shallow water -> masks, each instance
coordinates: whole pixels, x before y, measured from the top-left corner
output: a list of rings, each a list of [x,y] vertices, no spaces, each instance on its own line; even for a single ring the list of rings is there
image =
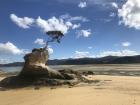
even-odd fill
[[[12,72],[17,72],[21,71],[22,67],[23,66],[18,66],[20,67],[0,67],[0,71],[1,70],[5,72],[9,72],[7,73]]]
[[[54,66],[50,65],[49,67],[56,70],[67,69],[71,69],[79,71],[92,71],[95,73],[93,74],[100,75],[114,75],[129,76],[140,76],[140,64],[113,64],[115,65],[110,64],[110,65],[108,64],[106,65],[52,65]],[[17,72],[21,71],[22,67],[20,66],[18,67],[0,67],[0,71],[1,70],[8,73],[11,72]]]

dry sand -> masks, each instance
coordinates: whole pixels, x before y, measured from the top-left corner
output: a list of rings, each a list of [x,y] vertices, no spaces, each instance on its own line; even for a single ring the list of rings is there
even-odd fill
[[[34,90],[34,89],[30,87],[31,88],[18,89],[14,90],[0,91],[0,105],[140,105],[140,77],[118,76],[103,76],[96,75],[98,76],[92,76],[88,78],[92,79],[101,80],[101,82],[100,83],[85,85],[86,84],[81,84],[75,87],[71,88],[65,87],[61,87],[54,89],[46,88],[42,88],[38,90]]]

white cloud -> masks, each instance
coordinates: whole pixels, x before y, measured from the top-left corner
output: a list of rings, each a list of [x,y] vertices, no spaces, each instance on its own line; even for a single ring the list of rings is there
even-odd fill
[[[37,26],[43,30],[44,32],[57,30],[58,31],[62,31],[64,34],[69,33],[67,32],[71,29],[76,29],[80,27],[82,25],[79,23],[75,24],[71,22],[74,21],[85,21],[83,22],[87,21],[87,19],[83,17],[78,16],[76,17],[72,17],[68,15],[64,15],[59,18],[53,17],[47,20],[45,20],[40,17],[38,17],[37,21],[36,19]]]
[[[87,3],[85,2],[80,2],[78,5],[79,8],[83,8],[87,7]]]
[[[75,51],[74,58],[80,58],[89,57],[90,55],[90,53],[85,51],[83,52],[79,51]]]
[[[131,50],[129,50],[125,49],[127,50],[117,51],[106,51],[102,52],[98,55],[95,56],[99,57],[112,56],[130,56],[139,55],[139,53],[136,53],[138,52]]]
[[[28,53],[28,51],[23,49],[20,49],[12,43],[10,42],[6,42],[8,43],[0,43],[0,53],[1,55],[5,54],[9,54],[18,55]]]
[[[30,28],[30,26],[34,23],[34,19],[33,18],[25,17],[21,18],[15,15],[16,14],[11,14],[10,17],[11,20],[20,27],[25,29]]]
[[[90,21],[86,18],[82,16],[74,16],[76,17],[71,17],[67,20],[72,21],[78,21],[86,22]]]
[[[75,29],[80,27],[80,25],[78,24],[74,24],[70,21],[74,20],[72,21],[80,20],[81,18],[81,21],[85,21],[85,18],[79,17],[74,17],[70,18],[73,20],[69,21],[71,20],[66,20],[66,21],[62,18],[56,18],[55,16],[51,18],[46,20],[41,18],[42,17],[39,17],[36,19],[31,18],[27,17],[25,17],[21,18],[15,15],[16,14],[11,14],[10,16],[11,20],[15,23],[20,27],[25,29],[30,28],[31,25],[32,27],[33,23],[35,27],[36,26],[40,28],[45,32],[50,31],[61,31],[65,34],[67,33],[69,29]]]
[[[100,53],[96,55],[92,55],[90,52],[86,51],[75,51],[74,56],[70,57],[73,58],[85,58],[86,57],[91,58],[95,58],[99,57],[100,59],[100,57],[111,56],[132,56],[139,55],[140,53],[137,52],[133,50],[125,49],[125,50],[111,51],[106,51],[100,52]]]
[[[76,29],[80,27],[81,26],[80,22],[79,24],[73,24],[72,29]]]
[[[117,15],[113,12],[112,12],[108,15],[111,17],[115,17]]]
[[[122,46],[127,47],[131,45],[131,43],[129,42],[124,42],[123,41]]]
[[[25,17],[21,18],[15,15],[16,14],[11,14],[10,16],[11,20],[19,26],[19,27],[23,28],[27,29],[25,28],[30,28],[32,26],[36,26],[42,30],[43,32],[52,31],[60,31],[64,34],[67,34],[71,29],[74,30],[80,27],[81,27],[81,23],[79,22],[85,22],[90,21],[86,18],[81,16],[74,16],[74,17],[69,15],[69,14],[62,15],[58,18],[54,16],[46,20],[41,18],[40,16],[36,19]],[[81,30],[81,37],[82,35],[86,37],[87,37],[91,34],[90,31],[91,30]],[[40,41],[43,41],[39,39],[34,43],[43,44],[45,43]]]
[[[51,31],[61,31],[65,34],[68,32],[69,26],[66,24],[65,23],[62,19],[59,19],[55,17],[53,17],[47,20],[45,20],[40,17],[38,17],[37,21],[36,19],[37,26],[41,28],[41,30],[42,28],[44,32]]]
[[[54,52],[52,47],[50,46],[49,45],[47,49],[50,55],[51,54]]]
[[[80,27],[82,25],[80,23],[76,24],[71,23],[73,22],[67,21],[66,24],[69,28],[76,29]]]
[[[68,27],[73,27],[73,24],[69,21],[67,21],[66,24]]]
[[[91,34],[91,30],[90,29],[86,30],[79,30],[81,31],[77,32],[79,38],[81,36],[85,37],[89,37]]]
[[[121,19],[119,23],[121,24],[125,24],[124,25],[129,27],[130,28],[140,29],[140,0],[126,0],[128,1],[124,4],[123,5],[121,9],[118,9],[118,15],[120,18]]]
[[[112,2],[111,5],[113,7],[117,9],[118,9],[118,4],[116,2]]]
[[[92,49],[94,47],[89,46],[88,49]]]
[[[39,38],[37,38],[34,42],[34,43],[42,46],[46,44],[44,40]],[[51,54],[54,52],[54,51],[52,47],[50,46],[49,45],[47,49],[50,55]]]
[[[77,21],[88,22],[89,21],[86,17],[80,16],[71,16],[68,14],[63,14],[65,15],[61,15],[60,18],[71,22],[73,21]]]
[[[27,17],[25,17],[21,18],[15,15],[16,14],[11,14],[10,16],[11,20],[15,23],[20,27],[25,29],[30,28],[30,27],[34,22],[34,25],[36,25],[40,28],[45,32],[50,31],[62,31],[64,34],[67,33],[67,32],[69,28],[69,26],[65,23],[63,19],[58,19],[60,18],[53,17],[47,20],[45,20],[40,17],[39,17],[36,19],[31,18]]]
[[[46,44],[44,40],[44,39],[37,38],[34,42],[36,44],[41,45],[45,45]]]
[[[34,43],[42,46],[46,44],[44,40],[45,39],[37,38],[34,42]],[[50,46],[49,45],[47,49],[50,55],[51,54],[54,52],[52,47]]]

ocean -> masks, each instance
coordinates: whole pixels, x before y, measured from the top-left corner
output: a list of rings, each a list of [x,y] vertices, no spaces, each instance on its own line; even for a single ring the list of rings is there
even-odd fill
[[[17,72],[21,71],[22,67],[23,66],[18,66],[20,67],[0,67],[0,70],[8,73],[13,72]]]
[[[98,64],[99,65],[49,65],[49,67],[55,70],[70,69],[78,71],[93,71],[95,75],[114,75],[129,76],[140,76],[140,64],[106,64],[102,65]],[[13,72],[20,72],[22,70],[22,66],[18,66],[20,67],[0,67],[0,71],[1,70],[8,73]]]
[[[7,73],[14,72],[20,72],[22,70],[22,66],[17,66],[19,67],[16,66],[12,66],[14,67],[0,67],[0,71],[3,71]],[[51,67],[53,69],[59,70],[60,69],[64,68],[66,67],[60,66],[48,66]]]

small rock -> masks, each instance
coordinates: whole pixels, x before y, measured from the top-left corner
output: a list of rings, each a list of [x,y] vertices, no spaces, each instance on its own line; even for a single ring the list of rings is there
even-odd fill
[[[73,88],[73,86],[69,86],[69,88]]]
[[[56,89],[56,87],[52,87],[49,89]]]
[[[38,86],[37,86],[33,89],[38,90],[41,88]]]

